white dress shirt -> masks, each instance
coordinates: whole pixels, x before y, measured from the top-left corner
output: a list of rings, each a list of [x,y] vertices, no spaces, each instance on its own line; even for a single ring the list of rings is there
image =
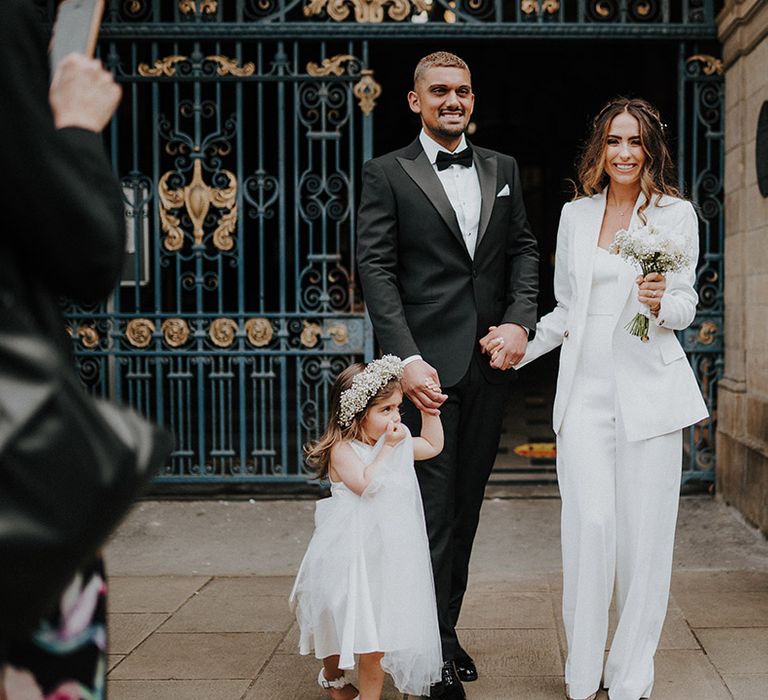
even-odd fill
[[[453,164],[441,171],[437,169],[436,161],[438,152],[443,151],[448,153],[452,152],[437,143],[422,130],[419,137],[422,146],[439,179],[456,214],[457,220],[469,255],[473,259],[477,240],[481,209],[481,191],[478,175],[474,164],[467,168],[461,165]],[[461,151],[467,146],[465,137],[462,133],[460,142],[453,153]]]
[[[436,142],[422,129],[419,138],[423,149],[442,184],[448,198],[456,214],[457,219],[469,256],[474,259],[481,209],[481,193],[478,175],[474,164],[468,168],[460,165],[454,164],[441,171],[437,169],[436,160],[438,152],[443,151],[447,153],[452,153]],[[405,366],[416,360],[422,359],[421,355],[413,355],[404,359],[403,364]],[[454,152],[458,152],[467,147],[465,136],[462,134],[461,140]]]

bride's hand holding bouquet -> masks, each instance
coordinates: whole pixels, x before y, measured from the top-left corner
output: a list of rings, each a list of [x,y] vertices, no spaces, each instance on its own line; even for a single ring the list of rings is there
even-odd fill
[[[611,250],[641,269],[642,274],[637,278],[639,289],[638,301],[644,306],[626,327],[630,334],[637,336],[645,343],[649,340],[649,313],[657,314],[661,304],[661,299],[666,289],[666,273],[677,272],[694,263],[689,252],[693,249],[686,235],[678,231],[664,229],[648,224],[630,231],[622,230],[617,232]]]

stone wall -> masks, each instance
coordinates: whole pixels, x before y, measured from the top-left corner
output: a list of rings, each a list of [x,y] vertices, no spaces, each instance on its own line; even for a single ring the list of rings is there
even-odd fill
[[[757,120],[762,104],[768,100],[768,0],[728,0],[718,18],[719,35],[722,42],[726,93],[725,180],[725,373],[718,391],[717,490],[722,499],[738,508],[749,521],[768,534],[768,199],[761,196],[757,182],[756,153]]]

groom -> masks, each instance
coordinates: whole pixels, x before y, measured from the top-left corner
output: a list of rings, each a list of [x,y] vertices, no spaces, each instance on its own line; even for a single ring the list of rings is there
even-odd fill
[[[422,58],[415,69],[413,90],[407,95],[410,109],[421,117],[422,131],[409,146],[372,160],[365,164],[358,227],[358,264],[365,300],[381,350],[404,358],[403,388],[409,400],[404,407],[404,420],[416,435],[420,425],[419,411],[441,412],[446,444],[441,455],[417,466],[430,543],[443,655],[442,682],[433,688],[432,697],[465,698],[462,682],[477,679],[475,664],[459,643],[455,630],[467,584],[469,561],[484,491],[497,451],[511,368],[524,354],[530,330],[535,327],[538,284],[537,242],[529,227],[522,198],[519,168],[512,157],[472,146],[464,136],[475,103],[467,63],[451,53],[438,52]]]

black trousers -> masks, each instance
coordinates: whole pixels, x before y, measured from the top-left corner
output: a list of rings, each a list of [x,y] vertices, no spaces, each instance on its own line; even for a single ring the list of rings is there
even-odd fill
[[[415,463],[424,507],[435,585],[443,657],[445,661],[452,660],[457,652],[458,642],[455,630],[467,584],[470,557],[485,489],[497,452],[509,383],[490,384],[483,375],[479,363],[489,361],[487,357],[475,352],[466,375],[453,387],[442,389],[449,396],[441,408],[441,419],[445,436],[445,445],[442,453],[433,459]],[[420,414],[409,400],[404,400],[403,419],[413,434],[418,436],[420,427]]]

